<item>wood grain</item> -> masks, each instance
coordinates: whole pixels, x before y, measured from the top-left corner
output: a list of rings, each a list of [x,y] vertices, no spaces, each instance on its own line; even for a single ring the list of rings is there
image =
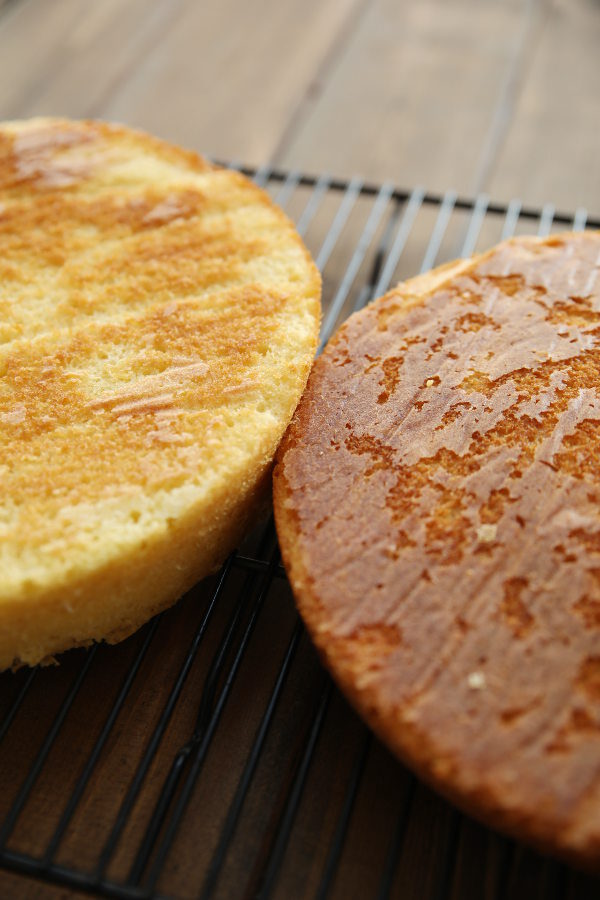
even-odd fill
[[[450,5],[440,0],[398,5],[391,0],[374,0],[319,92],[312,96],[295,131],[291,129],[274,157],[285,166],[302,166],[313,171],[332,170],[347,175],[358,173],[408,186],[421,183],[435,191],[453,187],[465,194],[485,190],[506,199],[516,195],[534,204],[550,199],[567,208],[583,203],[592,209],[600,208],[597,125],[600,120],[597,52],[600,18],[596,7],[587,0],[565,3],[529,2],[487,3],[465,0]]]
[[[54,0],[50,4],[39,0],[20,0],[0,21],[0,52],[2,75],[0,82],[0,104],[3,118],[23,118],[39,114],[65,115],[75,117],[99,116],[106,100],[142,58],[148,57],[181,7],[183,0],[161,0],[151,5],[139,0],[110,0],[90,7],[79,0]],[[28,65],[23,65],[23,47],[28,47]]]
[[[347,19],[355,13],[356,0],[310,0],[283,4],[268,0],[247,4],[229,0],[221,3],[201,4],[188,3],[151,55],[141,61],[99,112],[105,117],[129,121],[175,141],[193,146],[212,156],[261,163],[268,159],[297,106],[311,87],[315,75]]]
[[[348,44],[293,140],[279,150],[278,158],[286,165],[302,165],[316,171],[332,169],[346,175],[362,172],[409,186],[420,183],[437,190],[453,187],[469,192],[505,76],[513,61],[513,44],[522,27],[523,3],[483,4],[470,0],[448,4],[441,0],[399,5],[392,0],[375,0]]]
[[[189,0],[120,0],[89,6],[78,0],[9,0],[0,10],[0,110],[3,118],[45,114],[101,117],[129,122],[217,157],[259,164],[267,160],[316,172],[323,170],[439,190],[453,187],[465,194],[485,190],[504,200],[517,195],[534,204],[551,198],[558,206],[600,208],[597,125],[600,118],[598,49],[600,18],[593,0],[514,0],[483,4],[474,0],[426,0],[418,4],[388,0],[327,0],[282,4],[266,0],[250,5],[234,0],[197,5]]]
[[[503,143],[500,147],[486,188],[490,194],[501,199],[519,196],[538,206],[549,200],[564,210],[584,206],[590,211],[600,211],[600,168],[598,161],[600,150],[600,6],[592,0],[554,0],[549,6],[531,52],[528,67]]]

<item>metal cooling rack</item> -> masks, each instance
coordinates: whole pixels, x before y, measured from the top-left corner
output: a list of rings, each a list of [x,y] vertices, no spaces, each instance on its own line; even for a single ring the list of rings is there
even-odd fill
[[[383,898],[394,897],[442,900],[528,898],[571,900],[600,896],[600,883],[504,838],[464,817],[418,782],[386,752],[350,710],[320,666],[294,610],[271,523],[228,560],[219,575],[198,585],[174,608],[116,647],[98,646],[65,654],[59,667],[0,675],[0,896],[62,897],[81,892],[117,898]],[[464,200],[451,191],[438,195],[335,178],[237,166],[270,192],[295,221],[324,276],[323,342],[343,318],[400,279],[456,256],[467,255],[518,232],[544,235],[563,228],[600,227],[600,220],[579,209],[574,215],[556,212],[551,203],[534,210],[514,200],[506,205],[491,202],[486,195]]]

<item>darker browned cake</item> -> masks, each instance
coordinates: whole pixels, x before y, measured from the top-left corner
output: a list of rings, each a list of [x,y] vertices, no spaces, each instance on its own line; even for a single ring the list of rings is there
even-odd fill
[[[594,868],[600,858],[600,235],[589,233],[512,240],[473,260],[460,262],[404,284],[346,322],[316,364],[305,395],[278,456],[275,477],[275,510],[282,550],[299,608],[323,657],[349,698],[394,751],[448,796],[488,822]]]

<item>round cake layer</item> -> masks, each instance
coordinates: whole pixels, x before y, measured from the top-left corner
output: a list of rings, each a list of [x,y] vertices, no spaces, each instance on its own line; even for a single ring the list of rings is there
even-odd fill
[[[474,259],[455,263],[406,283],[349,319],[317,360],[306,391],[279,452],[275,472],[275,510],[282,551],[299,608],[324,659],[348,696],[392,750],[441,791],[486,821],[596,867],[600,855],[600,234],[583,233],[511,240]]]
[[[306,382],[318,338],[320,277],[292,225],[262,192],[241,175],[214,167],[193,154],[129,129],[93,122],[41,119],[0,125],[0,668],[39,661],[70,646],[98,639],[119,640],[167,605],[224,559],[267,499],[271,460]]]

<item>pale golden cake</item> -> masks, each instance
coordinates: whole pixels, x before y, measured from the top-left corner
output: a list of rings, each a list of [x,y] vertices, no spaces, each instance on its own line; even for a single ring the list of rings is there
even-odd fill
[[[402,285],[347,321],[317,361],[304,396],[277,457],[274,494],[277,529],[297,603],[315,643],[343,690],[384,741],[423,777],[463,807],[488,822],[587,866],[600,867],[600,234],[588,233],[511,240],[480,256],[453,264]]]
[[[242,536],[268,494],[271,460],[306,382],[318,337],[320,277],[293,226],[263,193],[241,175],[216,168],[194,155],[138,132],[101,123],[41,119],[0,125],[0,668],[42,661],[64,649],[93,640],[119,641],[219,564]]]

